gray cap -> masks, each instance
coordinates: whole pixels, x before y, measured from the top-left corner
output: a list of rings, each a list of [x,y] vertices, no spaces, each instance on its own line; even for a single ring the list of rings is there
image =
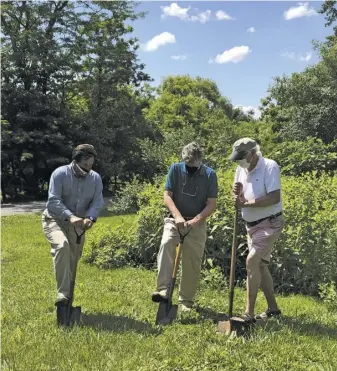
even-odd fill
[[[233,147],[233,151],[230,157],[231,160],[234,161],[243,159],[248,153],[250,151],[256,147],[257,145],[256,141],[250,138],[241,138],[234,143]]]

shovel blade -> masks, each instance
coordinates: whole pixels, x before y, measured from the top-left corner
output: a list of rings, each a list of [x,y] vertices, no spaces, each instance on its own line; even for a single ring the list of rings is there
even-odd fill
[[[168,325],[170,324],[176,319],[177,315],[178,306],[177,305],[173,305],[169,302],[170,303],[160,303],[159,306],[157,313],[156,320],[156,325]]]
[[[81,320],[81,306],[76,306],[78,307],[73,307],[72,306],[69,320],[69,324],[72,328],[75,325],[79,325]]]
[[[247,334],[251,325],[251,323],[249,323],[243,319],[239,317],[233,317],[226,321],[222,321],[218,322],[217,331],[219,333],[223,333],[228,336],[241,336]]]

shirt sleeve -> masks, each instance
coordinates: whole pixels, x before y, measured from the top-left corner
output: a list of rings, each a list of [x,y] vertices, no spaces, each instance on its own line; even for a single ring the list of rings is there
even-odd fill
[[[57,217],[57,218],[65,220],[69,218],[69,216],[73,214],[68,208],[64,205],[62,195],[62,184],[64,173],[56,170],[52,173],[50,181],[48,194],[47,209]]]
[[[215,172],[216,171],[212,171],[209,177],[209,183],[207,191],[207,198],[217,198],[218,192],[218,185],[217,176]]]
[[[240,167],[238,166],[235,173],[234,180],[234,184],[238,182],[239,181]]]
[[[91,217],[92,218],[96,221],[98,217],[100,212],[104,205],[104,201],[102,191],[103,193],[103,186],[102,181],[100,176],[98,176],[96,180],[95,192],[92,200],[89,206],[89,208],[86,214],[87,217]]]
[[[165,190],[169,191],[173,191],[175,185],[174,166],[175,165],[172,165],[168,173],[165,186]]]
[[[273,161],[266,167],[265,174],[265,186],[267,194],[276,190],[280,190],[281,188],[281,180],[280,169],[278,165],[275,161]]]

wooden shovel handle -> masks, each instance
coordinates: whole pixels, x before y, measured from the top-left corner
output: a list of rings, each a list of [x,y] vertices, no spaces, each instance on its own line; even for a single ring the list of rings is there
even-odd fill
[[[180,258],[182,250],[182,245],[183,244],[179,243],[177,249],[176,254],[174,267],[172,277],[174,280],[177,276],[177,274],[179,266]]]
[[[231,261],[230,276],[229,297],[229,317],[231,318],[233,314],[233,310],[234,290],[235,275],[236,261],[236,249],[237,245],[238,223],[238,208],[235,208],[234,222],[233,235],[232,246]]]

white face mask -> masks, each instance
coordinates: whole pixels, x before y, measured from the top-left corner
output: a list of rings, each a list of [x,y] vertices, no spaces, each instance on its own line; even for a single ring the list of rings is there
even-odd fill
[[[238,164],[240,167],[245,168],[249,168],[250,164],[246,159],[243,159],[239,161]]]

